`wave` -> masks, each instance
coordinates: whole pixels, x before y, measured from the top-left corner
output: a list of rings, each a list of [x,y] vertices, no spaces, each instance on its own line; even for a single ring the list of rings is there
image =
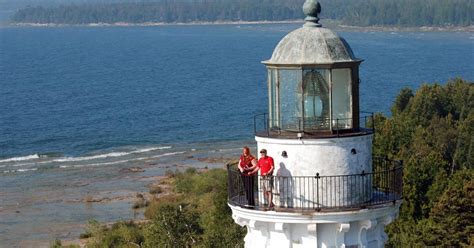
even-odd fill
[[[29,168],[27,169],[23,169],[11,170],[7,170],[3,171],[4,174],[9,173],[22,172],[35,171],[39,169],[37,168]]]
[[[182,152],[174,152],[166,153],[150,157],[148,158],[156,158],[168,156],[174,155],[181,154],[185,153],[185,151],[180,151]]]
[[[55,159],[48,162],[72,162],[90,160],[99,159],[103,158],[118,157],[125,156],[130,154],[132,153],[124,152],[112,152],[110,153],[97,155],[81,157],[68,157],[57,159]]]
[[[6,159],[0,160],[0,163],[17,162],[22,161],[26,161],[39,159],[50,158],[59,157],[63,156],[62,153],[54,152],[49,152],[47,153],[38,153],[30,155],[17,157],[14,157]]]
[[[120,157],[129,155],[133,154],[144,153],[156,150],[161,150],[173,148],[170,146],[164,146],[162,147],[155,147],[145,148],[128,152],[113,152],[109,153],[90,156],[78,157],[69,157],[58,159],[56,159],[49,162],[72,162],[83,161],[99,159],[115,157]]]
[[[20,157],[16,157],[0,160],[0,163],[13,162],[20,161],[24,161],[38,159],[40,158],[40,155],[38,154],[32,154],[34,155],[29,155]]]
[[[163,150],[173,148],[170,146],[165,146],[161,147],[157,147],[145,148],[132,151],[128,152],[113,152],[109,153],[90,156],[78,157],[69,157],[59,158],[51,160],[31,162],[10,164],[6,164],[0,165],[0,168],[4,168],[7,167],[2,173],[11,173],[33,171],[37,170],[37,168],[27,168],[15,169],[13,168],[9,169],[8,167],[24,167],[37,166],[41,164],[61,163],[72,162],[79,162],[93,160],[98,159],[111,158],[115,158],[132,154],[139,154],[148,152],[156,150]],[[55,166],[53,167],[62,169],[71,168],[78,168],[85,167],[104,166],[118,164],[122,164],[131,162],[157,158],[181,154],[185,153],[185,151],[178,151],[176,152],[171,152],[150,156],[143,155],[139,157],[114,161],[107,161],[94,163],[90,163],[84,162],[80,164],[62,164],[57,167]],[[28,156],[8,159],[8,162],[23,161],[27,161],[33,159],[41,159],[43,155],[34,156]]]
[[[114,161],[88,164],[74,165],[61,165],[58,167],[63,169],[67,168],[77,168],[86,167],[103,166],[108,165],[121,164],[135,161],[139,161],[149,159],[156,158],[186,153],[183,151],[179,152],[171,152],[149,157],[143,157],[125,160]]]
[[[43,161],[35,163],[29,163],[17,164],[13,166],[22,166],[36,164],[41,164],[55,162],[72,162],[92,160],[99,159],[125,156],[129,155],[134,154],[144,153],[152,151],[170,149],[173,147],[171,146],[161,146],[157,147],[152,147],[144,148],[127,152],[113,152],[109,153],[90,156],[74,157],[67,157],[59,158],[48,161]],[[0,160],[0,163],[16,162],[34,160],[44,158],[58,157],[56,153],[46,153],[44,154],[35,154],[26,156],[16,157]],[[6,166],[1,166],[1,168]]]
[[[156,150],[161,150],[170,149],[173,147],[171,146],[164,146],[162,147],[157,147],[145,148],[134,151],[131,153],[143,153]]]

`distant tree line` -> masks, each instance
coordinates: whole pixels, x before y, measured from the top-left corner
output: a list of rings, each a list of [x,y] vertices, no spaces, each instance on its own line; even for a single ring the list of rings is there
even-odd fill
[[[164,23],[187,22],[244,21],[273,21],[302,19],[304,16],[301,9],[304,0],[193,0],[181,1],[165,0],[145,1],[139,2],[135,1],[126,3],[89,3],[57,6],[53,7],[31,6],[19,10],[12,16],[12,23],[45,23],[68,24],[109,23],[125,22],[130,23],[160,22]],[[321,17],[338,20],[347,25],[363,26],[378,25],[421,26],[441,26],[452,25],[461,26],[474,25],[474,1],[469,0],[335,0],[320,0],[323,8]]]
[[[352,6],[346,9],[346,12],[342,18],[346,24],[352,24],[361,26],[378,25],[420,26],[444,26],[449,25],[466,26],[474,24],[474,1],[470,0],[355,0]],[[337,0],[336,2],[344,3],[344,0]]]
[[[12,22],[37,23],[53,23],[76,24],[99,23],[111,23],[124,22],[131,23],[160,22],[167,23],[200,21],[204,22],[227,21],[250,21],[267,20],[271,21],[280,20],[300,19],[304,16],[300,7],[293,4],[278,4],[286,2],[281,0],[277,1],[271,0],[251,1],[247,0],[241,1],[228,0],[202,1],[170,1],[165,0],[158,2],[127,3],[105,4],[87,4],[60,6],[52,8],[36,7],[29,7],[19,10],[12,18]]]

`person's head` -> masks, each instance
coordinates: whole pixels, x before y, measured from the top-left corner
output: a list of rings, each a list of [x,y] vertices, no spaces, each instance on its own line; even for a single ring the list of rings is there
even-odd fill
[[[261,157],[266,157],[267,155],[267,150],[265,149],[261,149],[260,152]]]
[[[242,154],[243,152],[243,155],[247,155],[245,156],[250,155],[250,151],[249,147],[245,146],[243,148]]]

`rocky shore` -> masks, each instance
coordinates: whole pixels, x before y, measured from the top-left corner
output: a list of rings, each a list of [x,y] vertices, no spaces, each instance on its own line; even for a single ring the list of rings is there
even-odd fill
[[[40,180],[34,182],[35,185],[27,185],[21,194],[17,188],[16,193],[0,189],[0,195],[4,200],[0,205],[0,236],[2,236],[0,247],[49,247],[54,240],[61,240],[62,244],[75,244],[83,247],[87,241],[78,238],[86,231],[88,220],[95,220],[99,222],[112,224],[119,220],[139,222],[145,221],[144,216],[144,211],[149,202],[170,195],[173,191],[167,179],[176,171],[183,171],[189,168],[204,170],[211,168],[224,168],[226,163],[237,157],[236,153],[240,152],[240,146],[231,152],[216,150],[202,152],[198,151],[192,151],[187,154],[179,154],[172,158],[145,161],[128,165],[96,167],[88,167],[69,169],[53,169],[44,174]]]

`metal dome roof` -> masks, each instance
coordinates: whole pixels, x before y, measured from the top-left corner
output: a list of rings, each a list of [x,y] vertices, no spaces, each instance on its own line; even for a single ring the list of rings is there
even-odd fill
[[[303,27],[293,31],[284,37],[275,48],[271,59],[263,62],[264,64],[287,65],[324,64],[332,64],[342,62],[359,62],[362,60],[355,58],[351,48],[344,39],[329,29],[316,26],[303,25]]]
[[[306,0],[303,6],[303,11],[307,17],[305,19],[306,23],[300,28],[291,32],[282,39],[274,50],[271,60],[263,61],[264,64],[271,65],[310,65],[325,64],[348,63],[358,63],[363,60],[356,59],[350,47],[345,40],[334,32],[321,26],[318,22],[319,20],[318,15],[321,11],[321,5],[315,0]]]

